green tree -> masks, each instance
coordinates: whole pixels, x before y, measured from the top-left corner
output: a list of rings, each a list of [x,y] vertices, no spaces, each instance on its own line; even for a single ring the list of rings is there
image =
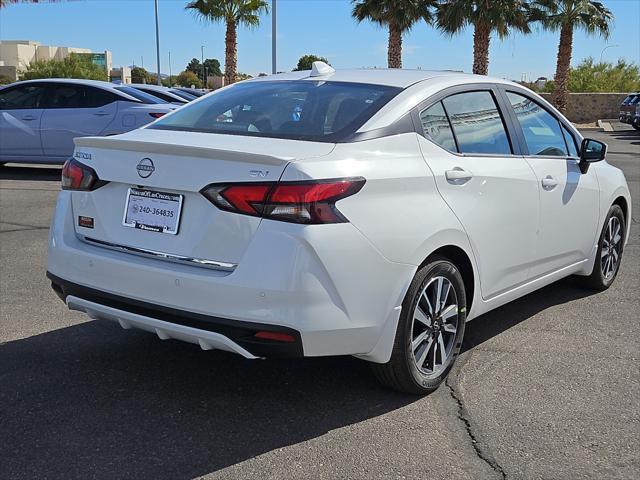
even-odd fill
[[[131,78],[132,83],[151,83],[150,78],[151,80],[151,75],[142,67],[134,66],[131,70]]]
[[[218,76],[222,76],[221,66],[219,60],[215,59],[205,59],[203,64],[206,71],[207,75]]]
[[[189,87],[193,86],[196,88],[202,88],[203,84],[201,79],[196,74],[191,71],[182,71],[176,78],[176,84],[185,87]]]
[[[192,72],[198,76],[199,78],[204,80],[205,76],[222,76],[222,74],[220,66],[220,62],[216,59],[205,59],[204,63],[200,63],[199,59],[193,58],[186,67],[185,70]],[[204,67],[204,73],[203,70],[203,65]]]
[[[412,28],[417,22],[424,21],[428,24],[432,24],[433,18],[433,8],[438,4],[437,0],[352,0],[353,5],[352,16],[359,22],[367,20],[388,28],[388,68],[402,68],[402,36]]]
[[[317,61],[321,61],[325,63],[329,64],[328,60],[324,57],[320,57],[313,54],[308,54],[303,56],[299,58],[296,68],[292,71],[300,71],[311,70],[313,62]]]
[[[105,70],[101,67],[92,63],[90,59],[82,56],[72,54],[61,60],[41,60],[33,62],[27,68],[21,75],[21,79],[25,80],[47,78],[75,78],[79,79],[108,80],[108,76]]]
[[[189,71],[193,73],[202,77],[202,66],[200,62],[197,58],[192,58],[190,62],[188,64],[185,69],[185,71]]]
[[[236,81],[237,69],[237,26],[258,27],[260,20],[260,15],[269,11],[267,0],[196,0],[188,3],[186,9],[193,10],[198,17],[213,22],[225,22],[226,26],[225,43],[225,84],[231,84]]]
[[[438,7],[437,15],[439,28],[446,33],[454,35],[469,25],[473,25],[474,30],[473,43],[473,74],[488,75],[489,57],[489,50],[491,37],[494,32],[502,39],[508,36],[512,29],[525,33],[530,33],[529,21],[530,17],[529,0],[444,0]]]
[[[563,114],[566,110],[569,87],[568,81],[572,54],[574,29],[581,29],[589,34],[598,34],[607,39],[613,19],[613,15],[610,10],[606,8],[602,2],[591,0],[537,0],[535,13],[536,19],[541,21],[544,28],[554,31],[560,31],[560,35],[554,83],[553,103]]]

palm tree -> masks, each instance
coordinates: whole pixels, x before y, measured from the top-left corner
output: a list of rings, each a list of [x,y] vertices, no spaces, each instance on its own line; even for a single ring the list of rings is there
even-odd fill
[[[386,25],[389,31],[388,46],[388,68],[402,68],[402,34],[407,32],[418,22],[423,20],[430,24],[433,20],[432,8],[436,6],[438,0],[352,0],[354,5],[352,15],[358,22],[369,20],[382,26]]]
[[[590,34],[599,34],[605,38],[609,35],[613,16],[612,12],[604,6],[602,2],[590,0],[538,0],[535,5],[534,16],[536,20],[540,20],[545,29],[556,31],[560,29],[560,36],[556,69],[554,80],[555,86],[553,94],[553,103],[561,112],[565,113],[567,106],[569,69],[572,55],[573,35],[575,29],[579,28]]]
[[[268,2],[264,0],[196,0],[188,3],[185,8],[193,10],[197,16],[212,22],[222,21],[226,23],[225,46],[225,84],[233,84],[237,79],[237,27],[241,25],[252,27],[258,26],[260,21],[260,14],[269,12]]]
[[[507,37],[512,29],[525,33],[530,33],[529,22],[529,2],[525,0],[442,0],[438,7],[438,25],[441,30],[452,35],[457,33],[468,25],[474,25],[474,51],[473,74],[488,75],[489,55],[489,50],[491,35],[495,31],[501,39]]]

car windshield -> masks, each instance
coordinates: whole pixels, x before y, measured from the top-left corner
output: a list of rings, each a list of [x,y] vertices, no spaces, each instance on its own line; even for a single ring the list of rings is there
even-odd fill
[[[352,134],[377,111],[402,89],[387,86],[340,82],[302,80],[298,81],[275,81],[243,82],[213,94],[200,101],[185,106],[172,115],[153,124],[148,128],[292,139],[329,142],[339,141]]]
[[[164,104],[169,103],[157,97],[148,94],[144,92],[131,87],[123,86],[118,86],[114,88],[138,100],[143,103],[148,104]]]

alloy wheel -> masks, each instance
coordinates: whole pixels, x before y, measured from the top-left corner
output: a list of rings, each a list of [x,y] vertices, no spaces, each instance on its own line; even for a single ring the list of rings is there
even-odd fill
[[[619,263],[622,243],[622,229],[620,221],[616,216],[612,216],[609,220],[603,239],[603,242],[601,250],[601,269],[603,277],[608,281],[616,274]]]
[[[458,301],[456,292],[450,280],[442,276],[438,276],[431,279],[423,289],[414,308],[411,332],[411,349],[414,362],[420,372],[429,376],[437,376],[445,369],[454,347],[458,325]]]

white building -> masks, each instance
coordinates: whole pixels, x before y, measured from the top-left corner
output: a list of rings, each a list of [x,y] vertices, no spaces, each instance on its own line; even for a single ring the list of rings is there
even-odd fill
[[[11,75],[11,71],[16,76],[15,81],[21,71],[25,70],[32,62],[40,60],[61,60],[73,53],[77,54],[90,55],[92,62],[105,68],[106,72],[110,72],[112,68],[111,52],[107,51],[100,53],[94,53],[89,49],[73,47],[49,46],[40,44],[39,42],[28,40],[0,40],[0,65],[4,74]]]

